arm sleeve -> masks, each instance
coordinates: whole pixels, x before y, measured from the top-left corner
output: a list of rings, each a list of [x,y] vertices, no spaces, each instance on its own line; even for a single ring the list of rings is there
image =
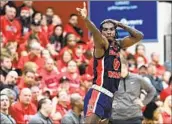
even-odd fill
[[[156,93],[156,91],[152,84],[148,83],[144,78],[140,78],[141,85],[141,89],[145,90],[147,93],[147,94],[144,100],[143,99],[143,104],[146,105],[153,99]]]

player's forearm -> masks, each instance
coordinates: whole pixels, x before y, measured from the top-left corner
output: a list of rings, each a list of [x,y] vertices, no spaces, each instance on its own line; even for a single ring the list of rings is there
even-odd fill
[[[139,42],[142,38],[143,40],[143,36],[142,32],[138,31],[137,29],[131,28],[131,27],[119,22],[118,25],[118,27],[120,27],[125,30],[129,32],[131,36],[138,40]]]
[[[99,31],[93,23],[94,22],[92,22],[87,18],[84,19],[86,25],[90,32],[94,34],[95,33],[99,32]]]

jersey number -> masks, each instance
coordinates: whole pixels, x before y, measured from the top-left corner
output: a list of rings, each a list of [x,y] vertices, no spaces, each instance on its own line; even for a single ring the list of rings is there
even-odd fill
[[[114,70],[118,70],[120,66],[120,61],[119,60],[115,58],[113,62],[113,66]]]

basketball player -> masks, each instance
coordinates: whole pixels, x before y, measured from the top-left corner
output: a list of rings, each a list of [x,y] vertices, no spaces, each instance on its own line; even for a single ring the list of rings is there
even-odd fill
[[[120,53],[120,49],[126,48],[138,42],[143,38],[143,34],[139,31],[112,19],[105,19],[100,25],[100,30],[96,28],[96,27],[87,17],[87,13],[86,4],[84,1],[83,6],[83,8],[76,8],[79,14],[86,24],[87,27],[92,34],[93,34],[95,50],[94,48],[94,67],[93,65],[94,73],[93,86],[89,90],[86,95],[84,101],[84,107],[85,123],[88,124],[103,124],[108,123],[108,119],[110,118],[111,114],[112,104],[113,98],[115,91],[117,91],[120,79],[121,65]],[[117,33],[116,28],[118,27],[122,28],[127,31],[128,31],[130,35],[120,40],[117,40]]]

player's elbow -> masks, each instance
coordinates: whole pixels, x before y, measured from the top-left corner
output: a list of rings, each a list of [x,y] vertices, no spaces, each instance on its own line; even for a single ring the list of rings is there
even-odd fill
[[[137,36],[138,42],[144,38],[144,34],[142,32],[138,32]]]

